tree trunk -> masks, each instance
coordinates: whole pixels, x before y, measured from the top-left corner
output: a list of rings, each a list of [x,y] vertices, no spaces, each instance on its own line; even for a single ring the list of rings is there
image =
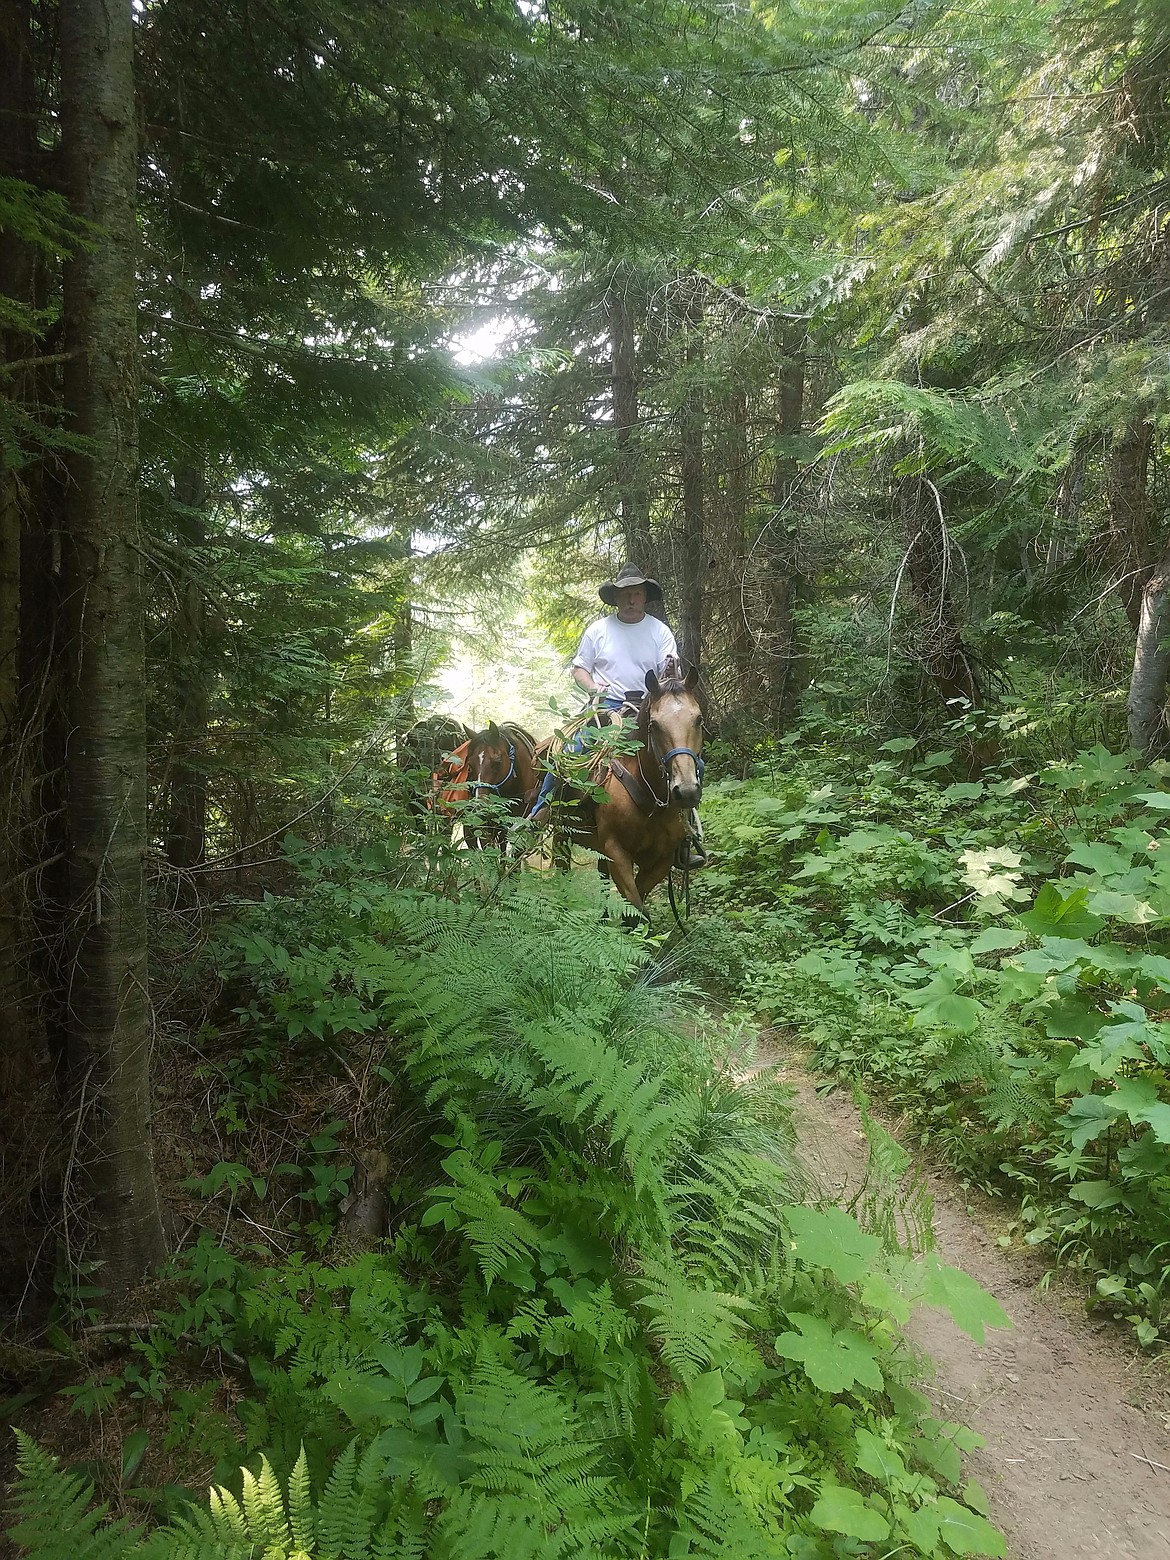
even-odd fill
[[[1119,595],[1132,628],[1137,633],[1142,613],[1143,592],[1150,566],[1150,515],[1148,473],[1153,444],[1153,428],[1148,418],[1135,417],[1114,440],[1109,461],[1109,523],[1114,564],[1120,578]]]
[[[676,637],[682,659],[693,666],[699,666],[702,658],[705,580],[707,557],[705,531],[705,480],[704,459],[705,407],[703,377],[702,305],[698,302],[691,308],[687,324],[685,348],[686,383],[681,414],[682,537],[679,551],[678,610]]]
[[[607,293],[607,303],[611,340],[611,382],[615,444],[617,448],[617,481],[623,534],[627,558],[639,564],[652,577],[656,576],[657,560],[649,523],[649,499],[642,470],[638,437],[639,421],[638,379],[634,330],[619,277]]]
[[[768,658],[767,669],[772,729],[779,736],[793,723],[807,678],[807,660],[799,634],[796,614],[804,588],[799,563],[799,524],[793,506],[799,474],[798,460],[781,445],[775,457],[771,494],[774,512],[763,551],[766,559],[764,645]],[[780,377],[776,429],[778,440],[800,437],[804,418],[805,372],[805,341],[785,343],[786,356]]]
[[[137,379],[135,211],[136,147],[131,0],[62,0],[60,11],[62,155],[67,188],[78,213],[93,225],[93,245],[71,258],[65,273],[66,403],[72,432],[90,441],[88,454],[71,458],[64,564],[71,698],[68,754],[70,1003],[67,1103],[76,1151],[77,1182],[66,1188],[67,1258],[73,1270],[98,1262],[97,1278],[112,1306],[166,1251],[151,1145],[150,1042],[145,886],[146,824],[144,627],[137,533]]]
[[[412,563],[413,551],[413,534],[408,531],[396,538],[395,555],[402,563],[402,596],[394,622],[392,636],[395,705],[394,732],[395,753],[399,767],[404,767],[403,758],[407,748],[407,734],[416,722],[417,714],[414,694],[418,676],[414,658],[413,577]]]
[[[1166,702],[1168,677],[1170,673],[1170,602],[1167,598],[1170,587],[1170,549],[1166,549],[1148,572],[1141,595],[1133,665],[1127,700],[1129,744],[1149,761],[1162,755],[1166,747]]]
[[[20,954],[22,838],[22,744],[20,736],[20,684],[21,546],[25,527],[19,455],[6,444],[0,448],[0,1032],[6,1039],[0,1055],[0,1105],[20,1091],[30,1030]],[[0,10],[0,101],[13,115],[0,131],[0,175],[29,181],[36,149],[36,88],[27,0],[12,0]],[[0,296],[31,310],[34,305],[35,257],[31,245],[0,225]],[[29,333],[15,328],[0,331],[0,366],[32,359],[36,343]],[[33,372],[26,369],[0,375],[0,396],[27,405],[35,399]]]
[[[745,390],[736,386],[729,397],[725,420],[725,477],[727,556],[727,599],[726,604],[729,671],[725,702],[729,708],[739,708],[757,696],[750,680],[755,648],[752,625],[747,618],[743,585],[745,560],[748,546],[747,523],[749,500],[749,475],[751,463],[748,435],[748,399]]]
[[[166,847],[167,860],[178,872],[188,871],[204,860],[206,849],[208,739],[210,700],[207,677],[207,617],[204,593],[193,571],[177,584],[178,603],[171,643],[171,663],[176,685],[177,706]],[[206,541],[206,481],[202,469],[187,466],[174,474],[174,497],[177,513],[176,528],[186,554],[195,562]],[[179,890],[183,899],[192,897],[185,889]]]
[[[1054,507],[1053,517],[1042,564],[1042,574],[1046,577],[1054,575],[1066,565],[1074,549],[1084,490],[1086,461],[1084,451],[1078,448],[1063,469]]]
[[[949,538],[936,485],[922,477],[906,478],[898,488],[898,501],[905,544],[903,571],[917,618],[917,655],[952,717],[958,718],[969,709],[982,708],[983,696],[975,665],[963,640],[949,583],[959,563]]]

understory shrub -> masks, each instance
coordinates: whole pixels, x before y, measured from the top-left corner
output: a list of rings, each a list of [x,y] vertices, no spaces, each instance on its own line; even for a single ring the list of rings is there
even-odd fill
[[[915,1303],[944,1306],[976,1338],[1005,1318],[973,1282],[899,1237],[897,1219],[857,1219],[814,1200],[793,1149],[788,1092],[734,1028],[695,1016],[650,976],[651,945],[599,924],[592,893],[510,880],[459,900],[370,882],[306,858],[299,893],[242,909],[213,952],[249,1046],[279,1070],[281,1053],[342,1069],[377,1043],[376,1072],[411,1125],[395,1164],[386,1237],[361,1250],[333,1244],[266,1264],[205,1234],[175,1271],[189,1298],[149,1340],[158,1401],[173,1408],[168,1362],[204,1337],[235,1362],[236,1447],[221,1458],[209,1502],[170,1496],[169,1516],[146,1532],[109,1517],[84,1481],[24,1441],[14,1536],[31,1560],[198,1556],[331,1557],[713,1557],[1004,1554],[978,1486],[963,1481],[961,1455],[977,1438],[932,1414],[899,1330]],[[238,1095],[234,1109],[262,1117],[272,1099]]]
[[[1031,772],[1006,760],[977,779],[954,779],[955,748],[922,754],[914,738],[892,739],[865,764],[812,751],[791,758],[781,786],[765,775],[713,786],[704,810],[719,864],[704,881],[705,909],[717,922],[721,966],[743,971],[732,993],[750,1013],[795,1032],[825,1072],[865,1083],[911,1117],[917,1138],[992,1191],[1010,1188],[1020,1201],[1013,1228],[1020,1239],[1086,1271],[1094,1303],[1129,1319],[1143,1343],[1161,1335],[1170,1268],[1170,1041],[1165,1036],[1170,1007],[1170,838],[1164,764],[1146,769],[1099,746]]]

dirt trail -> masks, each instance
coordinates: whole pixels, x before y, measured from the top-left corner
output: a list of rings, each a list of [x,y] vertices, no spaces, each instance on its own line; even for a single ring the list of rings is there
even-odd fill
[[[935,1361],[935,1380],[929,1390],[943,1416],[968,1423],[986,1438],[986,1446],[970,1458],[967,1466],[988,1492],[994,1519],[1007,1536],[1016,1560],[1079,1560],[1083,1557],[1108,1557],[1112,1560],[1170,1560],[1170,1420],[1162,1411],[1138,1409],[1127,1400],[1137,1394],[1142,1363],[1095,1336],[1085,1323],[1064,1315],[1054,1298],[1040,1295],[1019,1256],[1003,1252],[970,1215],[954,1182],[934,1175],[930,1178],[938,1251],[945,1261],[968,1272],[997,1298],[1014,1323],[1012,1330],[988,1332],[986,1346],[979,1347],[939,1312],[919,1312],[909,1328],[911,1339]],[[799,1095],[797,1124],[805,1161],[829,1193],[847,1200],[861,1183],[867,1160],[866,1145],[852,1101],[842,1095],[820,1098],[797,1058],[783,1056],[784,1073]]]

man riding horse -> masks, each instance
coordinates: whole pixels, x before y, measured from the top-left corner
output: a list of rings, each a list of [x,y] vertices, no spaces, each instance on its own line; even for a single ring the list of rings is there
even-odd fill
[[[635,712],[642,704],[648,673],[661,674],[667,663],[680,661],[675,638],[667,623],[647,612],[648,603],[664,601],[662,586],[630,562],[621,566],[614,579],[600,585],[598,597],[615,611],[592,622],[584,632],[570,670],[575,684],[607,710]],[[680,847],[679,865],[694,868],[707,864],[697,811],[691,811],[689,836]],[[551,815],[551,794],[558,779],[552,772],[546,775],[526,821],[537,824],[545,823]],[[569,752],[582,752],[585,743],[579,734],[566,745]]]

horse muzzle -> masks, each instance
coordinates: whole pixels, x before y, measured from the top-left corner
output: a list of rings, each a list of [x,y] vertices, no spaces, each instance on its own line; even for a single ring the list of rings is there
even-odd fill
[[[667,779],[670,805],[690,809],[698,806],[701,799],[703,778],[704,762],[692,748],[675,748],[665,755],[661,762],[663,771]]]

